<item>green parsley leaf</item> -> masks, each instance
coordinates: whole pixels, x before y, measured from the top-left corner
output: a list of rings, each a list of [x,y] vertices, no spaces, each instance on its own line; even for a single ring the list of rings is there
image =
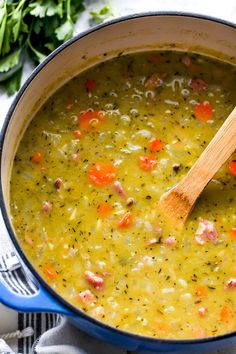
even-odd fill
[[[39,63],[41,63],[46,57],[46,55],[42,53],[32,46],[31,42],[30,41],[29,39],[28,42],[29,47],[33,53]]]
[[[60,27],[57,28],[55,32],[56,34],[57,39],[60,41],[65,41],[69,39],[73,36],[73,24],[71,20],[67,20],[67,21],[63,23]]]
[[[21,84],[22,72],[22,68],[20,68],[13,76],[4,82],[4,86],[6,89],[7,94],[10,96],[12,95],[19,90]]]
[[[10,44],[10,40],[12,32],[12,25],[11,21],[7,21],[6,23],[4,36],[3,39],[2,48],[1,52],[2,56],[3,56],[10,52],[11,49]]]
[[[37,63],[43,61],[48,54],[65,41],[73,36],[74,24],[78,17],[78,15],[84,8],[83,6],[84,0],[0,0],[0,81],[5,83],[8,92],[12,92],[18,88],[20,80],[19,68],[24,65],[25,57],[22,53],[26,53]]]
[[[6,25],[7,15],[7,10],[6,5],[3,0],[1,1],[0,2],[0,54],[1,52],[3,42],[5,29]]]
[[[106,5],[98,11],[94,11],[90,12],[92,19],[96,24],[102,23],[103,22],[109,18],[114,16],[109,5]]]
[[[14,42],[16,41],[19,35],[20,28],[21,24],[22,16],[22,9],[18,11],[13,13],[12,16],[12,20],[13,24],[12,26],[13,38]]]
[[[7,56],[3,57],[0,61],[0,72],[5,72],[11,69],[18,64],[20,58],[21,50],[21,49],[18,50],[12,53]]]
[[[29,8],[31,9],[30,12],[31,15],[36,17],[43,18],[46,16],[47,6],[40,4],[42,3],[36,2],[31,3],[33,4],[29,4]]]

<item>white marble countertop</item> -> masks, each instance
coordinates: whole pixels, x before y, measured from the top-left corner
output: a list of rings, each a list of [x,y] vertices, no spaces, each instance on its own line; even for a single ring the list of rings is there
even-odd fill
[[[147,0],[110,0],[110,4],[116,17],[139,12],[158,11],[177,11],[208,15],[230,21],[236,23],[236,0],[227,0],[223,1],[211,0]],[[108,2],[105,0],[96,1],[92,0],[86,0],[86,11],[82,13],[78,20],[75,32],[76,35],[89,27],[89,12],[95,9],[99,9]],[[1,127],[8,109],[14,97],[7,97],[7,95],[0,91],[0,127]],[[3,222],[0,214],[0,247],[3,248],[3,243],[2,236],[5,235],[5,241],[7,241],[7,236]],[[32,63],[28,62],[27,63],[24,70],[24,80],[28,77],[33,69]],[[7,309],[0,304],[0,318],[7,315]],[[220,352],[223,354],[231,354],[236,353],[235,349],[231,348]],[[3,321],[0,321],[0,333],[3,331],[4,327]]]

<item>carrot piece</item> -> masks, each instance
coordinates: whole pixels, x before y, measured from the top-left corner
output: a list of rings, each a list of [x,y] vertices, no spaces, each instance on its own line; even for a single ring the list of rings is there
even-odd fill
[[[153,62],[159,62],[161,60],[161,56],[159,55],[150,55],[148,59],[148,61],[155,63]]]
[[[169,328],[165,323],[159,322],[160,323],[155,323],[154,328],[158,336],[162,338],[163,337],[169,337],[171,333]]]
[[[31,158],[31,161],[36,164],[39,164],[42,160],[42,156],[41,152],[37,151],[36,151]]]
[[[207,293],[207,288],[204,286],[198,286],[196,290],[196,295],[200,298],[202,299],[206,297]]]
[[[81,130],[88,131],[92,131],[90,130],[101,128],[101,126],[105,123],[105,119],[104,114],[100,111],[89,111],[82,113],[79,120],[79,126]]]
[[[105,203],[102,203],[98,205],[97,211],[100,217],[104,218],[105,217],[110,214],[111,210],[111,206],[109,204]]]
[[[158,152],[164,149],[164,145],[165,145],[161,140],[156,138],[152,138],[149,143],[150,150],[153,152]]]
[[[131,225],[133,221],[133,217],[130,211],[127,212],[122,216],[118,222],[118,228],[125,228]]]
[[[80,130],[75,130],[74,132],[73,130],[73,135],[75,138],[76,139],[80,139],[82,134]]]
[[[45,274],[47,277],[48,278],[51,280],[55,280],[56,279],[58,275],[56,271],[55,271],[51,265],[47,264],[45,264],[43,268],[43,270]]]
[[[200,103],[196,105],[195,104],[194,111],[195,116],[198,120],[205,121],[206,121],[212,118],[214,112],[213,108],[209,102],[205,101],[205,102]]]
[[[89,91],[90,91],[94,90],[96,86],[95,81],[91,79],[87,79],[86,82],[85,87],[86,85],[86,90]]]
[[[236,176],[236,160],[231,160],[229,163],[228,167],[229,171],[232,176]]]
[[[145,171],[149,171],[153,170],[156,166],[157,165],[157,161],[155,157],[156,156],[150,155],[143,155],[139,157],[139,165],[141,169]]]
[[[233,311],[232,307],[228,304],[226,304],[222,306],[220,313],[220,319],[222,322],[226,324],[230,322],[233,318]]]
[[[88,175],[90,182],[96,185],[100,186],[104,186],[109,184],[115,179],[117,170],[111,162],[99,162],[94,165],[91,166],[88,172]]]
[[[232,239],[236,240],[236,228],[233,228],[228,231],[228,232]]]

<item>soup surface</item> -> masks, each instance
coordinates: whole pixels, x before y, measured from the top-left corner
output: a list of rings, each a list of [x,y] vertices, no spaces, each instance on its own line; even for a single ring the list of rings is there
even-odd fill
[[[18,238],[25,252],[38,271],[53,288],[69,302],[94,317],[120,329],[150,336],[165,338],[192,338],[216,335],[236,329],[236,155],[232,156],[206,188],[183,230],[175,230],[174,225],[166,225],[158,214],[156,204],[161,195],[180,180],[191,167],[212,138],[236,103],[236,68],[203,56],[173,52],[150,52],[123,56],[103,63],[79,75],[55,93],[38,112],[25,132],[15,157],[11,180],[11,209],[12,221]]]

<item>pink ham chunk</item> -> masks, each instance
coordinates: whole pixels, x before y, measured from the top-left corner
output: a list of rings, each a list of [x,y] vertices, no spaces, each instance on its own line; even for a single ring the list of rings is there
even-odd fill
[[[104,281],[102,277],[97,276],[97,275],[90,271],[85,271],[84,276],[85,280],[90,284],[96,289],[100,289],[104,285]]]
[[[213,222],[207,220],[201,219],[200,219],[198,228],[195,235],[195,239],[198,244],[201,245],[205,244],[208,240],[209,241],[214,244],[216,244],[218,240],[218,234]]]
[[[33,240],[30,236],[26,234],[24,238],[27,243],[31,246],[35,245],[34,244],[34,241]]]
[[[181,63],[187,67],[190,71],[194,72],[196,70],[196,66],[193,62],[191,58],[188,55],[184,55],[181,59]]]
[[[116,194],[123,198],[126,198],[126,193],[123,187],[119,181],[114,181],[113,186],[113,188]]]
[[[199,316],[204,317],[205,316],[207,311],[205,307],[200,307],[198,310],[198,312]]]
[[[227,290],[236,289],[236,278],[231,278],[226,282],[225,289]]]
[[[163,242],[164,244],[171,247],[176,245],[176,241],[175,237],[171,236],[168,237],[163,240]]]
[[[181,59],[181,63],[187,67],[190,67],[192,65],[192,61],[190,57],[186,55],[184,55]]]
[[[79,296],[80,300],[84,303],[87,303],[93,301],[95,298],[93,294],[92,294],[90,290],[86,290],[81,292],[80,291]]]
[[[50,202],[46,201],[43,203],[42,209],[43,213],[47,214],[51,214],[50,213],[52,210],[52,204]]]
[[[206,82],[203,79],[197,78],[190,80],[190,85],[191,89],[195,92],[200,92],[204,90],[206,90],[207,86]]]

